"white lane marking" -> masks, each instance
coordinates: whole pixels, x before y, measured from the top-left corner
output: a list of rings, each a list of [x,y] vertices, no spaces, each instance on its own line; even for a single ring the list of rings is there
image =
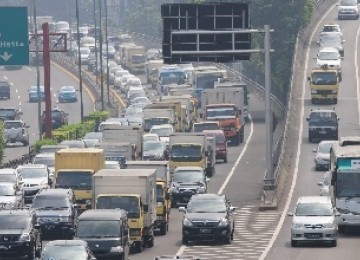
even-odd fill
[[[6,80],[7,80],[9,79],[5,76],[2,77]]]
[[[358,48],[355,48],[355,54],[354,52],[355,61],[354,59],[355,71],[357,72],[355,76],[356,76],[357,95],[358,105],[358,109],[359,123],[360,125],[360,101],[359,103],[360,98],[359,79],[359,74],[358,57]],[[359,26],[357,30],[356,37],[355,47],[356,46],[358,46],[359,42],[360,26]]]
[[[20,99],[20,95],[18,95],[18,99]]]
[[[15,92],[18,93],[18,89],[15,89]]]
[[[293,177],[289,193],[286,202],[285,206],[275,230],[273,235],[267,246],[258,260],[264,260],[267,255],[270,251],[276,240],[280,232],[285,220],[287,213],[289,209],[292,198],[295,188],[297,180],[299,168],[300,154],[302,142],[304,123],[303,125],[304,111],[304,103],[302,101],[300,111],[300,122],[298,144],[297,142],[296,158]],[[308,69],[308,65],[310,52],[311,47],[308,47],[306,51],[306,55],[303,79],[302,86],[304,86],[302,90],[301,97],[304,98],[305,94],[305,88],[307,79],[306,74]],[[320,25],[333,9],[337,5],[333,5],[326,13],[316,25],[310,37],[310,42],[312,42],[315,33],[318,29]]]
[[[22,102],[21,104],[21,100],[19,103],[19,106],[21,106]],[[18,109],[21,110],[21,109],[22,108]]]
[[[253,135],[253,124],[252,119],[250,114],[249,113],[250,127],[250,131],[245,143],[245,144],[242,150],[233,166],[231,170],[228,174],[224,182],[220,188],[217,193],[220,194],[223,192],[226,187],[226,186],[231,179],[239,163],[246,151],[251,139]],[[182,245],[179,249],[176,255],[180,255],[183,254],[183,253],[187,247],[184,245]]]

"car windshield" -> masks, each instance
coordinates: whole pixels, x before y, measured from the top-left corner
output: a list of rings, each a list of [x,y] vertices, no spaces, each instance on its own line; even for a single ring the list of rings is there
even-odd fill
[[[329,203],[310,202],[308,203],[299,203],[296,208],[295,213],[296,216],[331,216],[333,212],[331,204]]]
[[[311,78],[312,84],[317,85],[329,85],[336,84],[338,80],[337,76],[337,72],[313,72]]]
[[[340,56],[338,52],[319,52],[318,55],[318,59],[323,60],[336,60],[340,59]]]
[[[206,111],[206,117],[210,119],[211,118],[235,118],[236,116],[236,110],[233,108],[215,108],[217,109],[208,108]]]
[[[55,158],[53,157],[35,157],[34,162],[32,163],[37,164],[43,164],[48,166],[49,167],[54,167],[55,165]]]
[[[173,182],[181,183],[184,182],[204,182],[205,176],[204,178],[204,173],[200,171],[186,170],[177,170],[179,171],[175,171],[173,177]]]
[[[173,133],[173,129],[169,127],[164,127],[162,128],[153,128],[150,130],[150,134],[151,133],[157,134],[160,137],[168,137]]]
[[[0,196],[14,196],[15,194],[15,189],[13,185],[0,185]]]
[[[8,182],[15,183],[16,181],[16,175],[14,174],[0,174],[0,182]]]
[[[102,196],[97,199],[96,204],[96,208],[99,209],[117,209],[117,208],[126,210],[128,213],[128,217],[130,218],[134,218],[139,217],[139,209],[140,211],[138,200],[135,196]]]
[[[91,189],[92,185],[92,172],[87,172],[67,171],[62,171],[60,170],[57,174],[56,183],[56,187],[61,188],[85,189]]]
[[[342,45],[342,41],[340,35],[337,34],[339,33],[331,33],[331,35],[322,35],[320,39],[320,45],[323,47],[338,47]]]
[[[146,151],[163,151],[164,149],[164,143],[161,141],[148,141],[143,144],[143,150]]]
[[[199,145],[194,145],[188,144],[190,145],[183,144],[179,144],[181,145],[173,144],[171,150],[171,156],[174,161],[179,161],[194,160],[196,159],[201,160],[202,156],[201,150],[201,146]]]
[[[43,250],[41,259],[52,260],[62,260],[66,259],[77,260],[83,260],[88,259],[88,255],[85,248],[83,246],[65,245],[61,246],[58,245],[54,246],[45,246],[44,250]]]
[[[22,215],[11,214],[7,215],[1,215],[0,228],[0,230],[13,229],[25,229],[28,227],[29,223],[30,216]]]
[[[189,202],[187,206],[187,212],[190,213],[225,213],[227,209],[224,201],[219,199],[220,200],[202,200],[198,199],[200,200],[194,200]]]
[[[9,129],[16,128],[14,129],[22,128],[22,123],[20,122],[4,122],[4,127],[5,129]]]
[[[205,130],[215,130],[219,129],[219,127],[218,123],[196,123],[194,124],[193,125],[193,132],[201,132]]]
[[[318,125],[325,124],[336,124],[338,120],[336,115],[334,112],[330,112],[325,111],[321,112],[315,112],[310,114],[310,118],[309,123],[314,124],[320,124]]]
[[[116,220],[79,220],[76,232],[76,237],[84,238],[91,237],[118,237],[120,234],[120,222]]]
[[[12,109],[0,109],[0,117],[15,117],[16,115],[16,111]]]
[[[38,209],[53,208],[57,208],[61,209],[64,208],[69,208],[70,206],[69,202],[65,197],[55,196],[35,196],[35,198],[31,206],[33,208]]]
[[[19,170],[18,168],[18,173],[24,178],[44,178],[48,177],[48,173],[46,169],[44,168],[20,168]]]

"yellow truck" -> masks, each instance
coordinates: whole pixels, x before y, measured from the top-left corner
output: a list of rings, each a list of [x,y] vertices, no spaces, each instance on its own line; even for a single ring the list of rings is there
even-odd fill
[[[156,182],[155,169],[101,169],[93,177],[93,201],[96,209],[113,209],[120,208],[126,210],[128,213],[131,246],[134,252],[140,253],[144,247],[150,248],[154,246],[154,223],[156,219]]]
[[[207,158],[207,139],[205,134],[201,133],[196,133],[192,132],[190,133],[175,133],[171,134],[169,139],[170,149],[170,163],[169,161],[170,168],[170,172],[173,173],[176,168],[180,166],[197,166],[203,168],[205,171],[208,165]]]
[[[179,132],[184,131],[185,131],[185,126],[181,123],[183,122],[182,115],[182,110],[180,101],[173,102],[164,100],[164,101],[155,102],[146,106],[146,109],[158,109],[162,110],[166,109],[170,109],[174,111],[176,118],[174,126],[175,131]]]
[[[55,174],[56,178],[55,183],[55,188],[70,188],[74,190],[77,205],[79,205],[81,210],[85,210],[91,208],[92,190],[92,177],[96,171],[104,168],[105,160],[103,149],[89,148],[79,149],[74,148],[70,149],[61,149],[55,153]]]
[[[337,68],[330,68],[326,66],[322,66],[321,68],[316,68],[312,69],[311,74],[307,79],[310,83],[311,95],[311,103],[330,102],[337,105],[339,87],[341,81],[340,74]]]
[[[125,49],[124,50],[125,66],[130,72],[135,73],[146,73],[146,65],[147,61],[146,56],[146,51],[144,47],[143,46],[133,45],[126,45]]]
[[[171,206],[171,199],[168,190],[170,185],[169,162],[167,161],[126,161],[126,169],[156,169],[156,200],[157,204],[156,211],[156,219],[154,225],[154,229],[159,232],[160,235],[166,235],[169,227],[169,218]]]

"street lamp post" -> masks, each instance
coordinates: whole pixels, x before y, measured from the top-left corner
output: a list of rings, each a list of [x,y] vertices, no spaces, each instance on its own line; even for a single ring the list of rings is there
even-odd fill
[[[76,0],[76,11],[77,29],[77,39],[78,57],[78,65],[79,77],[79,81],[80,87],[79,85],[80,91],[80,110],[81,122],[83,122],[84,113],[83,108],[83,93],[82,74],[82,66],[81,61],[80,44],[80,40],[79,21],[79,11],[78,0]]]

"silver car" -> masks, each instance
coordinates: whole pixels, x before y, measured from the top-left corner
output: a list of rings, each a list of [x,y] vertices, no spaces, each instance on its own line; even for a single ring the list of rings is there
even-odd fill
[[[303,196],[298,199],[294,212],[289,212],[287,216],[292,216],[291,235],[291,246],[296,247],[300,241],[321,242],[330,242],[330,246],[337,247],[338,228],[336,218],[339,214],[333,206],[329,196]]]
[[[313,149],[313,152],[316,153],[314,160],[315,164],[315,169],[316,171],[321,170],[327,170],[329,169],[330,157],[330,151],[332,143],[334,143],[334,141],[322,141],[318,144],[318,148],[317,149]]]

